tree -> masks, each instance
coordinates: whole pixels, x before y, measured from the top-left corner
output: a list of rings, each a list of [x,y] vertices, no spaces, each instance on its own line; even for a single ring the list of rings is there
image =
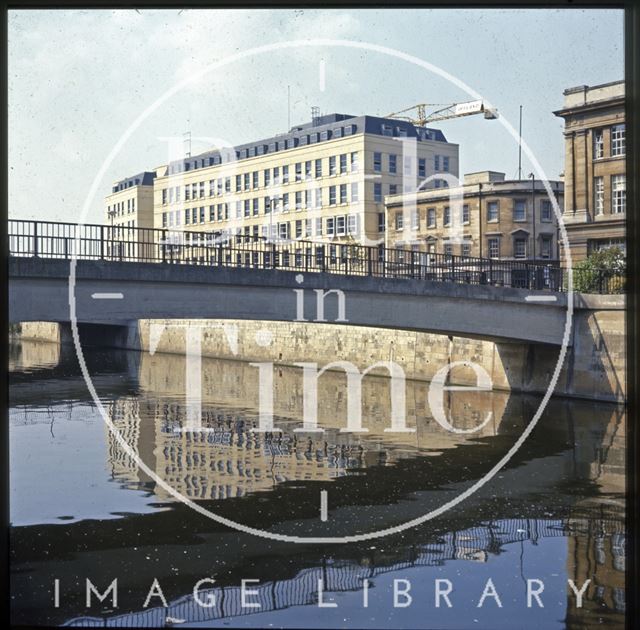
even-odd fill
[[[577,264],[574,269],[574,290],[586,293],[623,293],[625,288],[626,258],[622,249],[616,246],[599,250],[594,252],[584,260]]]

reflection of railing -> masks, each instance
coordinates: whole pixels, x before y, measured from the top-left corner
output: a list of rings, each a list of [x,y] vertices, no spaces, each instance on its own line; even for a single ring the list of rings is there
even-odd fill
[[[385,278],[411,278],[431,281],[563,291],[566,285],[564,270],[554,265],[430,253],[401,249],[365,246],[347,243],[273,239],[244,234],[230,234],[104,225],[59,223],[40,221],[10,220],[9,225],[9,252],[11,256],[26,257],[165,263],[258,269],[275,269]]]
[[[303,569],[294,578],[250,585],[257,593],[251,596],[251,601],[259,603],[261,608],[242,608],[240,586],[219,587],[201,590],[200,599],[206,601],[209,595],[214,595],[216,604],[213,608],[205,608],[198,605],[190,594],[171,602],[167,608],[156,608],[108,618],[108,625],[114,627],[163,627],[168,617],[194,623],[265,612],[314,603],[317,599],[319,578],[323,580],[323,591],[334,592],[356,591],[362,588],[363,578],[371,579],[382,574],[420,566],[441,566],[444,562],[456,559],[464,559],[472,561],[485,561],[487,553],[496,553],[503,545],[526,540],[535,541],[540,538],[567,536],[567,521],[561,520],[515,519],[504,519],[464,530],[446,533],[434,542],[406,551],[406,557],[391,564],[376,566],[374,554],[369,559],[368,564],[342,563],[327,563],[322,566]],[[105,625],[106,618],[92,617],[83,617],[69,620],[65,626],[86,626]],[[621,521],[618,529],[623,529],[625,524]]]

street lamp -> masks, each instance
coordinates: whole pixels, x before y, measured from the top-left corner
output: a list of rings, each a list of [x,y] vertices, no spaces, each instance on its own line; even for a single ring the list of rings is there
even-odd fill
[[[532,182],[531,194],[532,212],[533,238],[533,260],[535,264],[536,258],[536,224],[535,201],[535,174],[530,172],[529,176]]]

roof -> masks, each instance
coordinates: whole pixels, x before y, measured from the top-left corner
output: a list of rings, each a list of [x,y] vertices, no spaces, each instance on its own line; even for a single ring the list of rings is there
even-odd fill
[[[333,113],[315,118],[310,122],[293,126],[289,132],[264,139],[226,148],[213,150],[171,162],[168,169],[169,175],[184,171],[194,170],[237,160],[252,158],[258,156],[331,140],[337,138],[363,133],[394,137],[403,137],[416,138],[420,141],[448,142],[440,130],[423,127],[417,127],[406,121],[370,116],[355,116],[347,114]]]
[[[132,187],[140,185],[151,186],[156,176],[156,172],[145,171],[118,181],[112,186],[112,194],[126,189]]]

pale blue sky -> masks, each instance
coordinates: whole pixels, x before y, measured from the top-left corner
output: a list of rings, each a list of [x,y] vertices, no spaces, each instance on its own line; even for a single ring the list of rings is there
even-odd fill
[[[524,106],[523,135],[551,180],[563,170],[562,121],[551,113],[561,107],[565,87],[621,80],[624,75],[623,12],[618,10],[240,10],[14,11],[9,16],[9,217],[77,221],[93,180],[112,147],[137,116],[178,81],[210,63],[249,48],[284,41],[314,38],[347,39],[390,47],[437,65],[483,95],[517,128],[519,104]],[[222,138],[233,145],[265,137],[287,130],[287,85],[291,86],[291,124],[310,120],[310,107],[317,104],[323,112],[382,115],[422,102],[441,103],[470,100],[469,96],[443,79],[405,62],[375,52],[324,47],[281,50],[250,57],[207,75],[166,102],[140,126],[116,157],[104,176],[86,222],[103,222],[102,200],[113,181],[167,162],[166,137],[182,135],[189,128],[194,137]],[[460,146],[461,173],[489,169],[517,175],[518,147],[500,123],[474,116],[433,125]],[[325,90],[320,90],[319,63],[323,58],[326,66]],[[522,158],[525,175],[532,170],[526,158]],[[193,153],[208,146],[194,142]]]

